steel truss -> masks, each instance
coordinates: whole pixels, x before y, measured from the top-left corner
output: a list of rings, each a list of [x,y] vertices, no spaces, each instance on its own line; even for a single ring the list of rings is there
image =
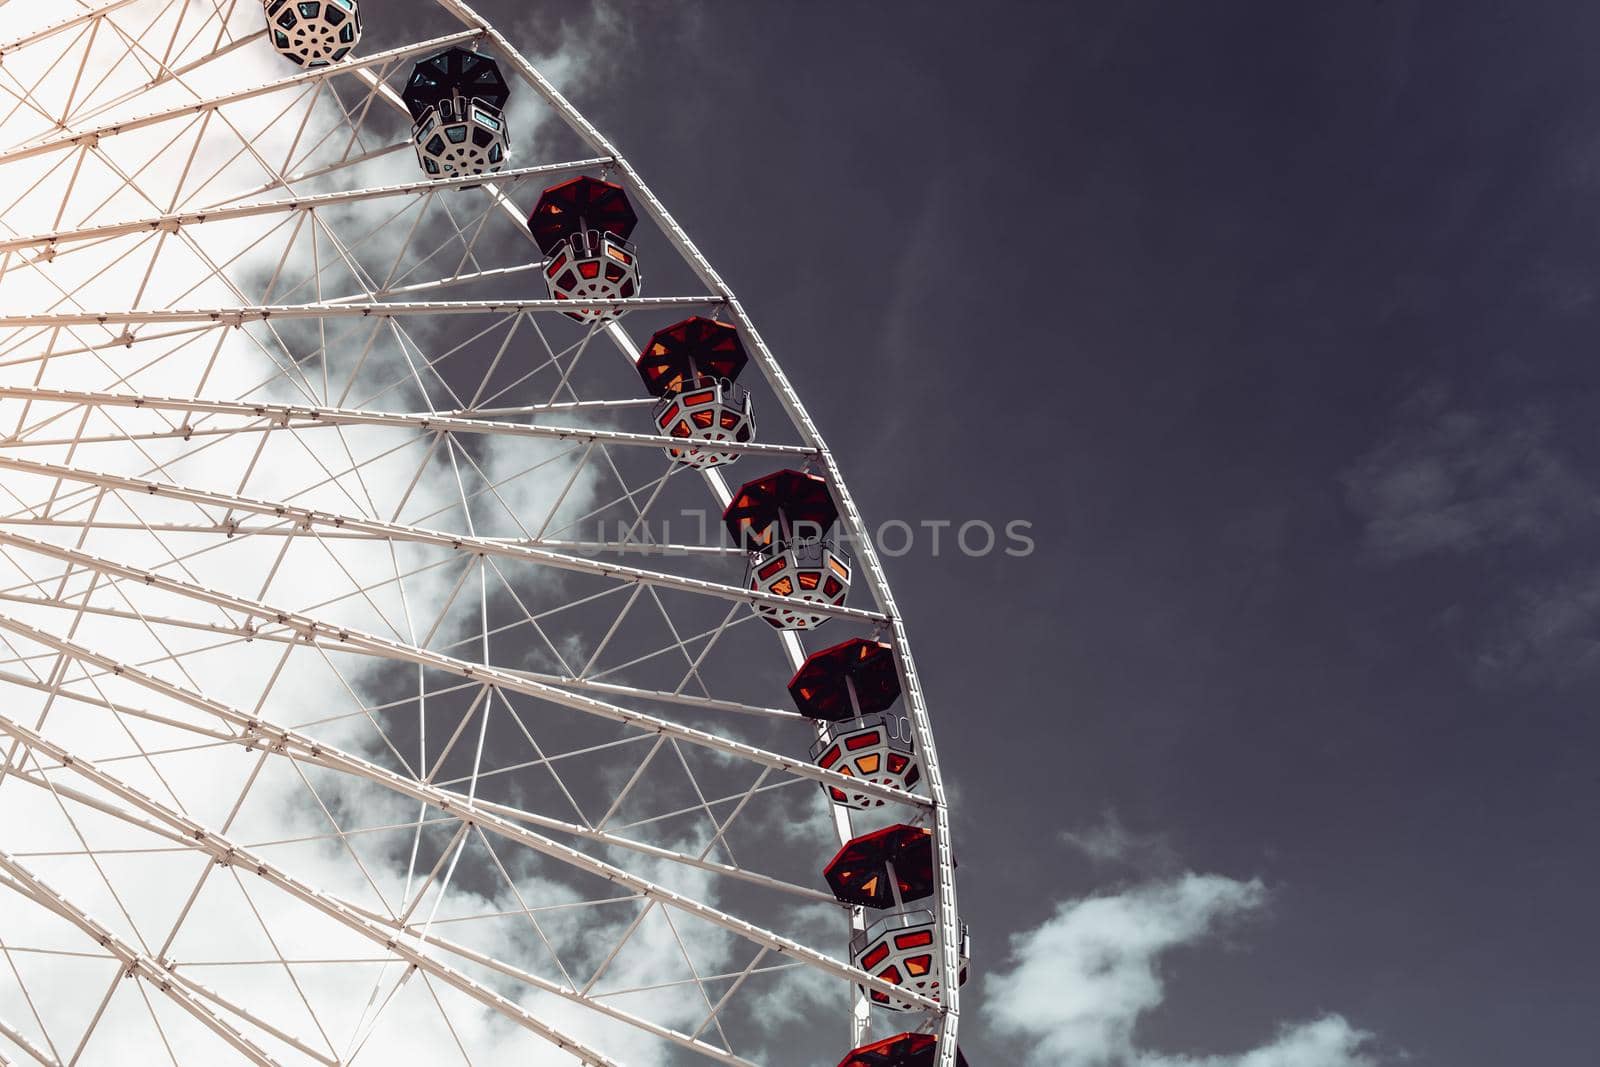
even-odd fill
[[[770,845],[784,800],[834,784],[934,829],[939,953],[945,976],[958,972],[961,946],[946,795],[923,694],[887,578],[835,460],[745,309],[633,167],[501,34],[459,0],[438,0],[462,28],[420,42],[218,92],[217,69],[263,51],[263,32],[240,6],[113,0],[0,44],[0,111],[33,124],[0,152],[0,173],[25,173],[0,208],[32,222],[25,233],[0,221],[0,282],[37,294],[0,315],[0,682],[19,702],[0,710],[0,804],[39,804],[68,831],[54,851],[0,849],[0,894],[72,927],[138,988],[152,991],[251,1063],[358,1061],[414,976],[457,1052],[475,1062],[445,990],[587,1065],[617,1062],[538,1010],[554,1000],[716,1063],[751,1064],[752,992],[803,973],[852,989],[851,1042],[879,1026],[939,1033],[939,1067],[955,1067],[959,983],[931,1001],[865,972],[783,927],[798,905],[866,924]],[[675,439],[633,428],[648,397],[592,394],[595,341],[634,361],[639,338],[617,319],[563,341],[564,313],[591,306],[640,319],[710,312],[736,324],[775,404],[755,441],[725,445],[748,474],[802,464],[828,479],[869,606],[817,607],[833,626],[891,641],[925,782],[911,795],[816,767],[774,687],[732,684],[750,671],[751,607],[784,599],[746,589],[717,528],[656,544],[645,531],[696,480],[720,509],[732,495],[718,468],[685,480],[658,453]],[[509,167],[489,179],[406,180],[408,115],[394,86],[414,60],[453,45],[482,48],[583,147],[589,158]],[[540,184],[580,170],[618,179],[682,261],[699,292],[657,293],[593,305],[526,296],[539,259],[523,220]],[[316,1034],[258,1007],[239,987],[195,982],[179,936],[204,918],[203,888],[214,870],[236,881],[297,1000]],[[245,882],[341,926],[387,959],[341,1048]],[[118,849],[92,846],[85,820],[111,820],[143,854],[209,860],[174,921],[153,927],[101,863]],[[118,995],[113,983],[81,1034],[51,1034],[14,964],[21,1015],[10,1012],[0,968],[0,1040],[42,1064],[80,1060]],[[192,815],[177,760],[223,752],[256,754],[215,821]],[[279,775],[327,829],[252,843],[235,829]],[[291,841],[325,843],[378,904],[332,892],[267,854]],[[615,888],[544,902],[525,897],[532,860]],[[472,932],[513,920],[548,963],[485,949]],[[95,873],[58,890],[37,876],[35,856],[83,857]],[[322,704],[296,709],[279,695],[295,677],[316,675]],[[864,993],[874,989],[914,1003],[916,1014],[877,1020]],[[405,834],[410,855],[379,864],[356,845]],[[403,801],[416,817],[353,826],[353,811]],[[590,944],[551,925],[566,908],[604,932]],[[841,842],[863,827],[845,808],[825,816]],[[594,797],[583,769],[598,759],[617,772]],[[80,900],[88,892],[115,902],[115,918],[92,918]],[[620,518],[617,538],[582,536],[585,521]],[[778,633],[790,669],[808,652],[794,631]],[[69,727],[88,716],[102,726],[89,752]],[[646,938],[666,972],[634,974]],[[248,223],[260,236],[243,248],[218,237]],[[157,110],[122,115],[141,94],[160,90]],[[567,737],[551,723],[557,710],[589,725]],[[142,1012],[170,1050],[174,1042],[147,997]],[[515,792],[538,773],[553,800]],[[0,927],[0,958],[24,950]],[[125,144],[162,145],[130,163]],[[758,744],[744,729],[790,729]],[[325,588],[296,584],[314,566]],[[494,890],[479,905],[463,882]],[[615,927],[599,917],[632,907]]]

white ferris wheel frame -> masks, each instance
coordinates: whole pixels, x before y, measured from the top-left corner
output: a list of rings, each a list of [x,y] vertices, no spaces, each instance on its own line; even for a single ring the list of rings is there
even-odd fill
[[[379,99],[405,113],[405,105],[381,73],[399,61],[455,45],[487,44],[522,85],[534,91],[593,153],[590,159],[507,169],[488,177],[433,179],[267,201],[234,202],[205,211],[177,211],[130,221],[0,239],[0,253],[51,255],[70,244],[146,232],[173,234],[208,221],[295,212],[387,198],[415,197],[462,185],[478,185],[533,244],[507,189],[555,174],[604,167],[617,174],[704,288],[704,295],[619,299],[617,308],[713,307],[732,321],[804,444],[724,443],[717,448],[810,461],[832,490],[875,609],[817,606],[817,613],[873,623],[894,647],[906,711],[922,763],[925,796],[849,779],[850,789],[913,808],[933,830],[938,948],[946,981],[938,1002],[906,991],[850,965],[556,841],[539,831],[550,830],[829,902],[833,896],[752,871],[481,800],[405,776],[181,688],[87,647],[0,615],[1,628],[149,687],[233,726],[248,745],[363,778],[463,819],[462,829],[500,835],[714,924],[856,986],[850,1036],[857,1044],[868,1027],[866,988],[893,993],[930,1013],[939,1042],[938,1067],[955,1067],[963,929],[957,913],[948,804],[928,711],[903,624],[869,532],[835,460],[788,379],[741,303],[631,164],[505,37],[461,0],[435,0],[465,27],[457,33],[287,76],[268,84],[84,131],[67,131],[0,155],[0,163],[72,147],[92,149],[103,139],[184,115],[210,114],[227,104],[334,77],[355,76]],[[825,784],[846,780],[811,763],[658,718],[605,699],[633,691],[622,685],[510,671],[323,623],[316,619],[1,529],[0,544],[22,548],[94,573],[174,590],[229,609],[308,644],[363,649],[548,700]],[[366,914],[284,873],[258,854],[154,800],[24,725],[0,716],[0,734],[67,767],[128,806],[112,813],[225,864],[247,869],[405,961],[595,1064],[613,1062],[408,941],[397,937],[381,916]],[[66,483],[125,489],[282,518],[333,536],[368,536],[427,544],[473,555],[513,558],[754,605],[783,599],[744,588],[600,561],[580,552],[594,543],[543,541],[535,547],[340,514],[0,455],[0,469],[52,476]],[[661,435],[508,421],[519,409],[503,409],[504,421],[484,420],[481,411],[405,413],[6,386],[3,396],[245,417],[296,425],[380,425],[659,448],[671,441]],[[293,304],[182,309],[62,311],[0,315],[3,327],[124,326],[189,323],[238,325],[271,319],[556,313],[573,307],[557,300],[401,302],[342,298]],[[78,927],[250,1061],[269,1065],[273,1058],[211,1007],[220,1000],[185,974],[127,944],[4,853],[0,853],[0,886],[26,896]],[[437,947],[727,1064],[746,1064],[742,1058],[426,931],[419,944]],[[7,44],[9,52],[100,20],[136,0],[113,0]],[[780,718],[801,718],[793,711],[654,692],[652,698]],[[602,329],[631,365],[640,347],[615,318]],[[710,467],[699,472],[719,509],[732,497],[722,471]],[[314,1057],[322,1057],[237,1004],[224,1007]],[[793,669],[806,655],[795,631],[780,630],[778,638]],[[1,1018],[0,1033],[44,1062],[52,1060]],[[848,810],[831,806],[840,842],[853,837]],[[595,401],[546,406],[574,410],[628,402]],[[107,808],[88,791],[75,791],[78,802]],[[865,929],[864,909],[853,908],[852,929]],[[72,795],[73,788],[51,781],[50,789]]]

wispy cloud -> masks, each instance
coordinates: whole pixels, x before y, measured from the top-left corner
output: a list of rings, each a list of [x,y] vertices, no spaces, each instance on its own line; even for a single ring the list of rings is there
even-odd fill
[[[1597,662],[1596,622],[1600,617],[1600,566],[1584,546],[1600,515],[1600,484],[1587,474],[1561,424],[1546,410],[1524,407],[1470,408],[1456,404],[1445,390],[1432,385],[1417,392],[1400,409],[1396,429],[1343,474],[1348,506],[1363,523],[1363,546],[1374,560],[1391,566],[1430,557],[1494,560],[1495,565],[1472,588],[1482,601],[1468,637],[1473,672],[1480,683],[1566,683],[1591,676]],[[1462,604],[1447,605],[1453,619],[1461,614]]]
[[[1567,684],[1592,676],[1600,658],[1600,568],[1589,568],[1579,573],[1532,584],[1514,594],[1514,605],[1479,647],[1475,666],[1481,681],[1509,679]]]
[[[1025,1064],[1058,1067],[1374,1067],[1378,1062],[1370,1051],[1371,1037],[1335,1014],[1283,1028],[1270,1042],[1242,1053],[1199,1057],[1140,1049],[1137,1030],[1140,1020],[1164,1001],[1167,989],[1160,970],[1161,957],[1177,947],[1199,943],[1265,904],[1268,894],[1261,881],[1188,873],[1175,878],[1141,884],[1119,893],[1063,901],[1042,925],[1013,937],[1008,965],[993,972],[984,983],[984,1012],[990,1026],[1026,1047]]]
[[[1145,1056],[1139,1060],[1141,1067],[1364,1067],[1378,1062],[1369,1052],[1371,1036],[1354,1028],[1342,1016],[1329,1015],[1312,1022],[1283,1027],[1276,1038],[1268,1044],[1240,1055],[1207,1056],[1198,1058],[1184,1057]]]
[[[1166,837],[1158,833],[1145,833],[1130,829],[1115,810],[1107,809],[1097,822],[1062,833],[1063,840],[1098,867],[1114,867],[1127,868],[1146,875],[1172,871],[1179,865],[1177,854]]]
[[[1454,406],[1442,389],[1423,389],[1404,406],[1400,428],[1354,464],[1343,476],[1350,509],[1364,521],[1364,545],[1377,557],[1394,562],[1435,553],[1460,553],[1513,544],[1548,545],[1593,522],[1600,511],[1600,496],[1592,483],[1573,468],[1555,442],[1553,425],[1540,411],[1473,411]]]

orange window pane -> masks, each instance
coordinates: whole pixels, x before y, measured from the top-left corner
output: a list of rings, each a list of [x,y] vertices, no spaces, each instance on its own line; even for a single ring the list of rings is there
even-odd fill
[[[880,757],[878,753],[870,753],[855,759],[855,765],[861,774],[870,775],[878,771],[880,764]]]
[[[793,584],[790,578],[785,576],[773,584],[770,591],[781,596],[790,596],[793,592]]]
[[[907,958],[904,962],[907,974],[912,977],[920,977],[928,974],[931,969],[932,958],[930,954]]]

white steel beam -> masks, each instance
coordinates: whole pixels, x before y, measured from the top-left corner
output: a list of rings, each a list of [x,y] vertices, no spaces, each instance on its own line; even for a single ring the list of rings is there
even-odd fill
[[[0,455],[0,468],[19,472],[271,517],[308,529],[323,529],[402,541],[467,554],[494,556],[627,582],[640,583],[742,603],[792,607],[793,599],[741,587],[601,561],[522,544],[301,507],[285,503],[197,489],[156,481]],[[877,624],[885,621],[882,616],[860,609],[807,602],[807,612]],[[248,534],[250,528],[240,526],[235,533]]]
[[[175,232],[178,228],[212,222],[282,214],[297,211],[315,211],[326,207],[403,196],[424,196],[433,192],[483,185],[483,176],[461,176],[363,188],[207,209],[169,213],[132,220],[0,239],[0,253],[42,245],[60,245],[127,235],[166,231]],[[529,179],[574,170],[601,166],[615,162],[605,157],[511,169],[494,173],[496,183],[514,185]]]
[[[85,131],[74,131],[11,149],[0,154],[0,164],[11,162],[74,146],[95,147],[102,139],[147,127],[176,118],[192,117],[218,110],[224,106],[280,91],[314,84],[344,74],[380,66],[415,55],[432,52],[477,39],[482,34],[469,30],[365,56],[353,57],[327,66],[293,75],[247,89],[221,95],[104,125]]]
[[[59,33],[105,16],[137,0],[111,0],[97,8],[66,18],[22,36],[0,44],[0,58]]]
[[[78,311],[29,315],[0,315],[0,328],[26,326],[52,327],[56,326],[201,322],[229,326],[273,319],[341,318],[492,314],[509,315],[524,312],[564,312],[587,309],[613,309],[620,312],[649,308],[697,308],[723,304],[721,297],[701,295],[668,297],[635,297],[613,300],[566,300],[540,299],[512,301],[374,302],[244,306],[219,308]]]
[[[274,426],[295,429],[308,425],[367,426],[437,432],[551,438],[558,440],[660,448],[682,446],[683,440],[662,435],[610,430],[518,423],[473,418],[381,412],[364,409],[262,403],[41,388],[26,386],[0,386],[0,396],[101,407],[116,407],[236,416],[268,420]],[[758,442],[718,441],[717,450],[803,457],[815,455],[814,448]]]

